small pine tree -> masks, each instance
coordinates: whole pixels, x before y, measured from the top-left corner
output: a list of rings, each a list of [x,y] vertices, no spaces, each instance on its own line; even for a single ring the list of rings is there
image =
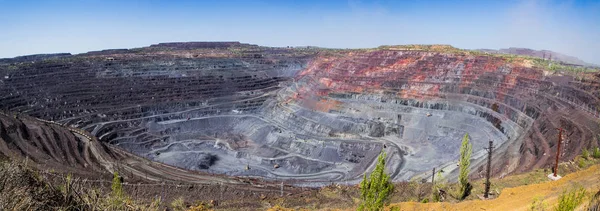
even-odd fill
[[[111,209],[113,209],[117,210],[122,209],[125,202],[125,198],[120,178],[118,172],[114,171],[113,178],[111,188],[112,191],[109,200]]]
[[[122,186],[118,172],[115,171],[113,175],[113,179],[111,188],[113,197],[121,198],[123,197],[123,193]]]
[[[385,173],[385,161],[386,153],[381,153],[378,158],[377,164],[374,170],[368,178],[365,173],[363,180],[360,184],[362,202],[361,203],[358,210],[363,211],[369,211],[382,210],[383,206],[386,201],[388,197],[393,191],[393,186],[390,181],[390,176]]]
[[[460,170],[458,180],[460,187],[461,199],[465,198],[469,195],[472,188],[468,180],[469,173],[470,169],[470,162],[472,151],[472,145],[469,141],[469,137],[467,132],[463,138],[462,143],[460,149],[459,166]]]

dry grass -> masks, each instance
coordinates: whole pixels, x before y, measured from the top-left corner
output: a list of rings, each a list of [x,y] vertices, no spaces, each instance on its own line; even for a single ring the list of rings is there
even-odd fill
[[[600,165],[595,165],[587,169],[572,173],[567,175],[561,179],[556,181],[549,181],[538,184],[534,184],[504,189],[498,198],[489,200],[474,200],[457,203],[450,203],[446,202],[436,203],[424,203],[406,202],[393,204],[387,207],[388,211],[394,207],[398,207],[402,210],[494,210],[528,210],[535,199],[541,200],[550,207],[554,207],[557,203],[560,195],[566,190],[570,190],[579,187],[583,187],[589,192],[597,192],[600,188]]]
[[[533,206],[545,208],[549,210],[554,207],[564,190],[569,190],[578,186],[586,186],[589,195],[598,192],[600,185],[600,159],[577,157],[574,161],[561,164],[559,170],[563,175],[567,172],[577,171],[558,181],[548,182],[547,176],[549,172],[538,170],[519,175],[508,176],[502,179],[492,179],[492,186],[493,197],[500,195],[497,199],[482,201],[478,199],[477,195],[481,195],[483,190],[483,180],[473,181],[474,188],[472,196],[466,201],[458,203],[456,199],[448,197],[445,203],[420,203],[424,199],[431,199],[431,183],[422,183],[418,181],[396,183],[394,192],[391,196],[391,202],[404,202],[393,204],[386,209],[403,210],[519,210],[529,209]],[[199,202],[191,203],[185,201],[181,198],[168,203],[156,199],[152,202],[143,203],[132,199],[126,195],[121,196],[116,200],[113,193],[89,186],[82,186],[80,182],[67,176],[56,182],[48,182],[46,176],[40,176],[38,172],[18,163],[5,162],[0,165],[0,210],[164,210],[164,206],[159,209],[159,204],[170,204],[172,210],[212,210],[213,205]],[[326,210],[354,210],[360,201],[358,186],[349,186],[331,185],[317,190],[313,189],[289,196],[272,198],[268,197],[257,203],[255,199],[236,199],[232,201],[224,201],[218,206],[214,207],[220,209],[253,210]],[[449,184],[446,189],[451,194],[455,184]],[[585,206],[589,206],[590,196],[586,196]],[[591,206],[597,206],[597,196]],[[580,169],[593,166],[585,170]]]
[[[86,207],[80,206],[72,201],[72,197],[65,197],[62,192],[44,182],[35,172],[28,169],[21,165],[17,165],[8,162],[0,164],[0,210],[53,210],[58,208],[73,209],[82,209]]]
[[[109,193],[103,193],[97,189],[83,186],[67,174],[63,184],[55,186],[39,175],[38,171],[29,168],[21,163],[9,162],[4,162],[0,164],[0,210],[139,210],[144,211],[159,210],[160,200],[154,200],[150,205],[139,204],[132,200],[127,195],[122,195],[116,198],[115,194]]]

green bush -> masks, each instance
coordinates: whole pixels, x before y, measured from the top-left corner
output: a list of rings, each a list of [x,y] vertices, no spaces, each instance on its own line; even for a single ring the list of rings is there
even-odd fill
[[[592,155],[592,157],[597,159],[600,158],[600,148],[598,147],[597,147],[593,150]]]
[[[577,163],[579,168],[584,168],[586,165],[585,160],[583,158],[579,158]]]
[[[572,211],[576,209],[579,205],[581,205],[585,197],[586,193],[585,189],[581,188],[579,188],[579,189],[568,192],[563,192],[559,197],[559,202],[557,206],[556,206],[554,210],[557,211]]]
[[[385,172],[385,153],[381,153],[378,158],[377,164],[374,170],[368,178],[365,173],[363,180],[360,184],[361,198],[362,200],[358,210],[362,211],[364,210],[368,211],[381,210],[383,209],[384,204],[393,190],[393,186],[390,181],[390,177]]]
[[[584,148],[582,151],[582,153],[581,157],[585,159],[588,159],[589,157],[589,151],[588,150]]]

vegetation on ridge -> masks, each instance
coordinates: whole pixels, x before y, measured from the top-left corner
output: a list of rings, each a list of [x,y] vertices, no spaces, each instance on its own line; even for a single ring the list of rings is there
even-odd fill
[[[381,153],[378,158],[376,167],[369,177],[365,174],[363,180],[360,184],[362,202],[359,206],[358,210],[373,211],[382,209],[389,196],[393,190],[393,185],[391,184],[389,175],[385,171],[385,161],[386,153]]]

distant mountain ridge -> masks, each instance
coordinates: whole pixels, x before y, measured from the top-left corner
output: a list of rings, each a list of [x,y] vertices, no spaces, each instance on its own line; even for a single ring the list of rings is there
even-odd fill
[[[37,54],[29,55],[19,56],[12,58],[0,58],[0,62],[20,62],[33,61],[37,61],[54,58],[65,57],[72,56],[72,54],[70,53],[52,53],[50,54]]]
[[[509,47],[511,48],[497,49],[473,49],[477,51],[495,54],[507,54],[520,55],[541,58],[548,60],[556,61],[567,64],[591,67],[600,67],[600,65],[596,64],[588,63],[576,57],[548,50],[536,50],[527,48]],[[259,47],[257,45],[242,43],[235,41],[228,41],[224,42],[172,42],[155,44],[141,48],[146,49],[163,48],[184,50],[208,48],[211,49],[224,49],[232,47]],[[12,58],[0,58],[0,63],[5,62],[5,63],[18,62],[38,61],[48,59],[73,56],[71,53],[52,53],[50,54],[38,54],[19,56]],[[81,55],[100,55],[124,53],[131,52],[132,49],[105,49],[107,50],[91,51],[85,53],[81,53]],[[316,49],[321,48],[316,46],[288,46],[288,48],[311,48]],[[444,47],[455,48],[449,45],[432,45],[439,47]]]
[[[555,52],[548,50],[535,50],[527,48],[510,47],[510,48],[496,50],[492,49],[476,49],[476,50],[489,53],[504,54],[508,54],[521,55],[542,58],[547,60],[558,61],[564,63],[576,65],[587,66],[593,66],[598,67],[599,65],[588,63],[576,57],[563,54]]]

